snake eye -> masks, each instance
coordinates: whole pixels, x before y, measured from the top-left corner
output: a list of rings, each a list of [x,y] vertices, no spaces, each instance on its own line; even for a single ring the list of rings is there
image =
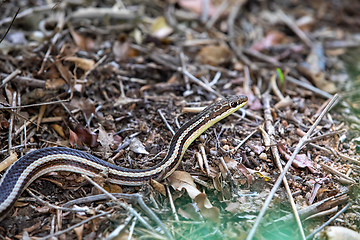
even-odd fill
[[[232,108],[234,108],[238,105],[237,104],[236,102],[232,102],[231,105]]]

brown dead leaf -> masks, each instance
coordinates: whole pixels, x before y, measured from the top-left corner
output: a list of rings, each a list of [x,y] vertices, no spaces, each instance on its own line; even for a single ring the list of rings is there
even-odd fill
[[[248,182],[248,185],[249,187],[253,180],[253,178],[251,174],[248,170],[243,164],[238,162],[233,159],[228,157],[224,157],[225,162],[229,170],[234,170],[239,171],[246,177]]]
[[[210,202],[205,193],[200,193],[200,194],[196,196],[194,200],[199,208],[201,214],[204,218],[213,222],[219,223],[220,221],[220,210],[217,208],[212,206]]]
[[[219,218],[220,212],[218,208],[212,206],[212,205],[206,195],[198,190],[190,174],[186,172],[182,171],[175,171],[173,174],[168,177],[168,180],[174,189],[178,191],[183,191],[181,190],[186,189],[187,192],[190,197],[197,203],[197,208],[198,206],[203,217],[214,222],[220,222]]]
[[[98,145],[97,138],[98,136],[95,134],[91,132],[82,126],[78,124],[73,132],[70,128],[69,130],[70,134],[69,141],[72,146],[83,146],[83,143],[91,147],[95,147]]]
[[[306,154],[297,154],[292,164],[295,168],[305,168],[307,167],[310,171],[312,173],[317,173],[312,164],[307,157]],[[288,160],[290,159],[292,154],[288,148],[285,144],[280,144],[276,147],[278,147],[279,152],[286,161],[290,161]]]
[[[166,193],[165,186],[157,181],[153,179],[150,179],[150,183],[154,188],[156,190],[162,194],[164,196],[166,196]]]
[[[227,47],[223,45],[218,46],[216,45],[210,45],[202,48],[196,57],[199,62],[203,64],[206,64],[214,66],[219,66],[223,64],[225,64],[231,61],[232,55],[232,54],[228,48],[229,47]]]
[[[65,61],[69,61],[75,63],[76,66],[81,69],[85,71],[86,72],[91,69],[92,69],[95,63],[95,61],[91,59],[80,58],[78,57],[73,56],[69,56],[64,58]]]
[[[94,49],[95,45],[94,40],[90,38],[88,38],[76,32],[70,24],[68,24],[69,29],[72,37],[73,37],[74,41],[79,48],[84,51],[89,51],[93,49]]]
[[[84,114],[87,120],[88,119],[90,118],[92,114],[95,114],[95,110],[96,108],[94,102],[92,101],[88,98],[80,98],[82,99],[77,98],[73,98],[67,106],[71,109],[77,108],[81,110]]]

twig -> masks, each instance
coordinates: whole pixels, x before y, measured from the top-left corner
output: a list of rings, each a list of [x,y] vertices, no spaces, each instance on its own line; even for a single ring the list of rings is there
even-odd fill
[[[275,136],[275,130],[273,124],[273,120],[270,107],[270,95],[266,93],[263,97],[264,111],[265,124],[268,135],[269,133],[271,147],[270,148],[276,164],[281,173],[282,170],[283,172],[282,166],[280,161],[280,157],[278,149],[276,145]],[[284,175],[283,180],[284,186],[286,190],[292,209],[301,234],[302,239],[306,240],[305,239],[305,235],[301,222],[299,215],[297,211],[295,203],[293,198],[291,192],[288,182],[285,176]],[[274,75],[273,78],[275,78]]]
[[[214,94],[218,97],[223,98],[223,96],[221,94],[217,92],[209,86],[191,74],[185,69],[184,68],[180,68],[180,69],[184,75],[189,77],[192,81],[202,87],[209,92]]]
[[[158,112],[165,124],[169,130],[172,134],[173,136],[175,135],[175,131],[173,129],[167,121],[165,117],[160,109],[158,109]]]
[[[56,232],[52,234],[50,234],[44,237],[38,238],[36,239],[40,240],[44,240],[49,239],[62,234],[66,233],[75,228],[81,226],[81,225],[93,220],[97,218],[111,213],[113,211],[107,211],[109,212],[104,212],[100,214],[93,216],[82,221],[64,230]]]
[[[167,184],[166,187],[167,191],[170,204],[171,209],[175,219],[178,223],[179,220],[179,217],[176,211],[175,205],[174,204],[172,195],[168,186]]]
[[[10,74],[3,80],[1,86],[0,84],[0,88],[4,86],[4,85],[15,77],[22,72],[20,71],[22,70],[17,69]],[[1,74],[2,76],[6,74]]]
[[[83,177],[96,187],[98,189],[108,196],[111,199],[117,203],[122,207],[128,211],[134,216],[138,218],[139,220],[144,226],[152,231],[155,231],[152,226],[145,221],[146,220],[142,218],[139,213],[138,213],[131,207],[124,203],[119,201],[112,195],[98,184],[91,179],[91,178],[86,175],[82,174],[82,178]]]
[[[18,8],[18,9],[14,16],[13,17],[11,22],[9,26],[4,35],[0,41],[0,43],[3,41],[9,31],[15,20],[20,10],[20,8]]]
[[[278,11],[278,15],[283,22],[301,39],[310,49],[311,47],[312,49],[313,45],[311,41],[303,31],[287,16],[283,11],[279,9]]]
[[[315,122],[308,131],[305,135],[305,136],[301,138],[293,153],[291,157],[284,168],[284,169],[279,176],[272,189],[269,195],[265,201],[263,206],[249,234],[246,239],[249,240],[253,239],[255,233],[273,197],[276,191],[280,185],[282,181],[283,178],[289,169],[296,156],[299,152],[302,147],[306,142],[316,127],[320,122],[324,116],[329,110],[333,105],[340,95],[336,94],[334,96],[326,107],[322,112]]]
[[[230,38],[230,44],[229,42],[230,47],[234,50],[237,56],[244,64],[249,66],[251,70],[257,70],[257,66],[250,61],[243,53],[236,43],[235,40],[236,39],[234,27],[234,23],[237,15],[241,8],[245,3],[245,1],[238,1],[235,5],[231,10],[227,21],[229,40]]]
[[[333,221],[341,214],[348,209],[351,205],[351,203],[348,203],[347,205],[336,214],[327,221],[325,223],[315,230],[310,234],[307,237],[306,235],[306,239],[313,239],[314,235],[320,231],[329,224]]]
[[[129,215],[124,221],[124,223],[115,228],[107,237],[106,240],[111,240],[119,236],[119,234],[128,224],[131,220],[131,219],[135,218],[131,215]]]
[[[322,167],[327,171],[334,174],[347,180],[351,182],[351,183],[355,183],[355,181],[351,178],[347,176],[347,175],[340,172],[336,170],[331,167],[321,163],[319,163],[321,167]]]
[[[319,95],[328,99],[332,98],[333,96],[330,94],[311,85],[307,83],[296,79],[290,76],[286,76],[286,80],[291,83],[295,84],[299,86],[309,90]]]

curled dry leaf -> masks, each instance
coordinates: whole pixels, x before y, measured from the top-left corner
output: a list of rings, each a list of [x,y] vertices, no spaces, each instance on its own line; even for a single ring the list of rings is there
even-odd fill
[[[73,132],[70,128],[69,130],[70,134],[69,141],[72,146],[83,146],[83,143],[91,147],[95,147],[98,145],[97,138],[98,136],[95,134],[91,132],[82,126],[80,125],[78,125]]]
[[[150,179],[150,183],[154,188],[156,190],[162,194],[162,195],[166,196],[166,191],[164,185],[153,179]]]
[[[69,56],[64,59],[65,61],[69,61],[75,63],[77,67],[78,67],[85,71],[85,72],[93,68],[95,61],[91,59],[80,58],[78,57],[73,56]]]
[[[292,164],[292,166],[296,167],[297,168],[305,168],[307,167],[310,171],[312,173],[317,173],[312,164],[309,160],[305,154],[297,154]],[[290,159],[292,154],[288,148],[285,144],[280,144],[279,146],[278,144],[278,149],[283,158],[287,161]]]
[[[198,190],[190,174],[186,172],[182,171],[176,171],[168,177],[168,179],[173,188],[178,191],[185,189],[190,197],[197,203],[197,206],[200,210],[201,215],[205,218],[214,222],[218,222],[221,220],[219,219],[220,213],[219,208],[213,207],[206,195]]]

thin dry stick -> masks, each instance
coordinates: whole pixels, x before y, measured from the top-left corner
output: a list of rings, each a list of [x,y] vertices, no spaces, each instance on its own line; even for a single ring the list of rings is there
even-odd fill
[[[313,239],[313,238],[317,232],[318,233],[320,231],[330,223],[335,220],[338,216],[348,209],[351,205],[351,203],[348,203],[347,205],[336,214],[332,217],[326,222],[318,228],[312,233],[305,238],[308,240]]]
[[[82,173],[82,177],[83,177],[96,187],[98,189],[108,196],[111,199],[117,203],[122,207],[128,211],[134,216],[138,218],[141,223],[147,228],[152,231],[155,231],[152,226],[145,221],[146,220],[142,218],[139,213],[138,213],[131,207],[126,204],[119,201],[112,195],[103,188],[89,177],[83,174]]]
[[[14,78],[19,74],[21,73],[21,70],[17,69],[10,74],[3,80],[1,86],[0,84],[0,88],[2,87],[8,82]]]
[[[246,239],[249,240],[253,239],[255,232],[259,225],[275,193],[280,185],[282,181],[282,180],[289,169],[296,156],[299,152],[302,147],[306,142],[316,127],[320,122],[324,116],[330,109],[338,98],[339,96],[340,95],[336,94],[334,96],[326,107],[322,112],[315,122],[311,127],[307,133],[301,138],[293,153],[291,157],[284,168],[284,169],[279,176],[272,189],[269,195],[265,201],[263,206],[249,234]]]
[[[173,129],[167,121],[165,117],[160,109],[158,109],[158,112],[165,124],[169,130],[172,134],[173,136],[175,135],[175,131]]]
[[[170,190],[167,184],[166,187],[167,191],[170,204],[173,215],[174,215],[175,221],[179,222],[179,217],[176,211],[176,210],[173,200]]]
[[[49,239],[56,236],[66,233],[75,228],[81,226],[81,225],[93,220],[94,219],[111,213],[113,211],[107,211],[109,212],[104,212],[100,214],[93,216],[82,221],[66,229],[61,231],[57,231],[56,233],[50,234],[44,237],[38,238],[36,239],[40,240],[44,240]]]
[[[270,138],[271,150],[273,156],[275,160],[275,162],[280,172],[283,171],[282,166],[280,162],[280,157],[278,149],[276,145],[275,139],[274,134],[275,136],[275,130],[273,124],[273,120],[270,108],[270,96],[269,94],[265,94],[263,98],[264,110],[265,125]],[[286,177],[284,177],[283,180],[284,186],[286,190],[292,209],[302,237],[305,240],[305,235],[301,222],[299,215],[297,211],[295,203],[288,183]]]
[[[224,98],[223,97],[220,93],[217,92],[208,85],[194,76],[185,69],[183,68],[179,68],[179,69],[184,75],[189,77],[192,81],[202,87],[209,92],[212,93],[218,97]]]

